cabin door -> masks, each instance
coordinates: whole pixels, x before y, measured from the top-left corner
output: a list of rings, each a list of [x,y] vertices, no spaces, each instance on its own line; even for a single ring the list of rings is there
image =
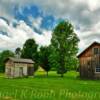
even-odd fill
[[[21,76],[22,78],[23,74],[23,67],[20,67],[19,70],[19,76]]]

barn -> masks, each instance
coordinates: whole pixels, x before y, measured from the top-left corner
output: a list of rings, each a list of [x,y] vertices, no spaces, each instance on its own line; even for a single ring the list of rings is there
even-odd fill
[[[32,76],[34,72],[34,66],[33,68],[34,64],[34,63],[31,59],[27,59],[17,58],[10,57],[6,59],[5,62],[5,74],[7,78],[12,78],[21,77],[28,76]]]
[[[84,50],[78,55],[79,61],[79,66],[80,76],[81,78],[96,79],[100,79],[100,43],[96,42],[91,43],[85,50]]]

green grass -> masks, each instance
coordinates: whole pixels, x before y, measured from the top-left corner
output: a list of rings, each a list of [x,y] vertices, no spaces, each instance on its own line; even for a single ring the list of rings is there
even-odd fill
[[[78,78],[77,79],[78,73],[72,71],[65,74],[64,78],[59,78],[61,77],[57,75],[56,72],[50,72],[48,78],[44,75],[47,73],[36,73],[35,77],[26,78],[18,79],[7,79],[3,77],[3,74],[0,74],[0,100],[100,100],[100,81],[98,80],[82,80]]]

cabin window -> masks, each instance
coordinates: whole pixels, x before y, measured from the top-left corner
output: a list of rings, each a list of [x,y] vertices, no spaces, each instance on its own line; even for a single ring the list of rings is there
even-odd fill
[[[100,66],[96,66],[96,72],[100,72]]]
[[[94,52],[95,56],[97,54],[99,54],[99,48],[94,48]]]

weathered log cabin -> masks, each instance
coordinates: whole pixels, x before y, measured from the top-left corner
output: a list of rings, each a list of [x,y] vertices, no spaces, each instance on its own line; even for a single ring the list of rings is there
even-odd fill
[[[79,66],[80,76],[81,78],[96,79],[100,79],[100,43],[96,42],[94,42],[89,46],[82,52],[78,55],[80,65]]]
[[[34,68],[33,65],[34,67],[34,62],[30,59],[26,59],[16,58],[10,57],[6,59],[5,62],[5,73],[7,78],[12,78],[21,77],[28,76],[32,76],[34,72]]]

